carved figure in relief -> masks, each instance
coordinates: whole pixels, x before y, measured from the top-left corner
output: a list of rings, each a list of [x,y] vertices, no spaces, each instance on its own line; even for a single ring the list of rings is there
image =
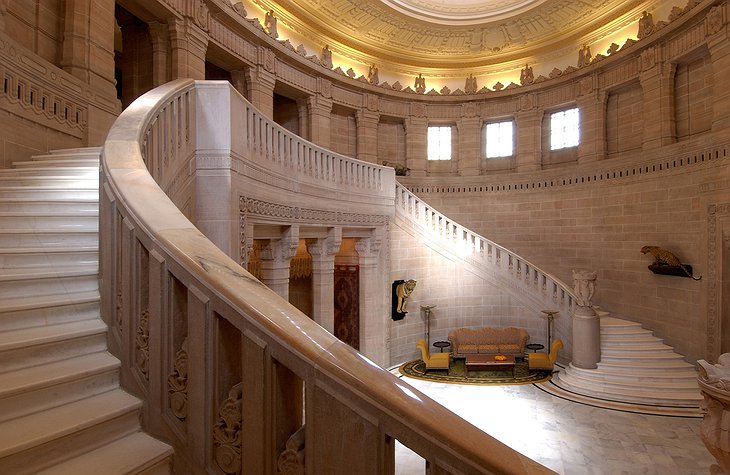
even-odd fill
[[[589,45],[585,45],[578,51],[578,68],[583,68],[581,67],[587,66],[591,63],[592,57]]]
[[[415,78],[414,87],[415,91],[420,94],[425,92],[426,89],[425,78],[423,78],[421,73],[419,73],[418,77]]]
[[[270,36],[274,38],[278,38],[277,25],[277,19],[275,16],[273,9],[270,9],[265,16],[264,26]]]
[[[525,68],[521,70],[520,81],[521,85],[528,85],[533,83],[534,81],[534,76],[532,68],[527,64],[526,64]]]
[[[655,260],[652,266],[669,266],[681,268],[682,271],[689,277],[695,280],[701,280],[702,277],[696,278],[693,276],[691,271],[684,265],[681,262],[672,252],[657,246],[643,246],[640,253],[645,254],[649,253]]]
[[[637,39],[642,39],[648,36],[653,32],[655,27],[652,15],[646,11],[642,11],[642,17],[638,20],[639,25],[639,29],[637,35]]]
[[[469,77],[467,77],[465,83],[464,92],[467,94],[475,94],[477,91],[477,81],[475,77],[470,73]]]
[[[397,305],[397,312],[402,313],[407,313],[407,302],[410,295],[415,288],[417,281],[411,279],[399,284],[396,288],[396,292],[398,304]]]
[[[327,44],[325,46],[322,50],[320,64],[324,67],[328,69],[332,69],[333,65],[332,57],[332,53]]]
[[[367,79],[370,84],[377,85],[379,82],[378,73],[378,69],[374,64],[369,67]]]

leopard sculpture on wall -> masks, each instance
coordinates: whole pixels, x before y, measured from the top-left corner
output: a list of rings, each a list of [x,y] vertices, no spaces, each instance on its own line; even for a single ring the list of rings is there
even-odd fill
[[[642,254],[651,254],[655,261],[652,265],[657,266],[670,266],[680,268],[689,277],[695,280],[700,280],[702,277],[697,278],[693,276],[691,270],[690,272],[673,253],[667,250],[657,246],[644,246],[640,249]]]

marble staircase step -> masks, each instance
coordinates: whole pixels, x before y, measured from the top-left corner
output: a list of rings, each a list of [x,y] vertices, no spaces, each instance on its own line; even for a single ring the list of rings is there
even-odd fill
[[[695,379],[685,378],[664,378],[659,373],[647,378],[634,376],[632,377],[624,376],[620,378],[612,377],[607,377],[599,371],[595,369],[589,369],[577,368],[571,365],[566,371],[570,373],[571,380],[579,381],[586,385],[591,385],[602,386],[609,385],[616,388],[639,389],[645,389],[650,388],[657,391],[670,390],[685,390],[698,391],[698,386]]]
[[[85,229],[92,230],[98,230],[98,212],[76,212],[33,214],[25,212],[0,212],[0,219],[6,229],[23,229],[30,230],[41,229],[50,230],[54,229],[65,230]]]
[[[98,212],[98,197],[92,198],[71,198],[52,200],[41,197],[16,197],[14,198],[0,198],[0,212],[38,213],[45,214],[59,212]]]
[[[604,359],[597,363],[598,367],[603,371],[609,371],[618,373],[635,372],[639,373],[664,372],[685,372],[689,370],[694,371],[694,366],[679,358],[677,359],[673,358],[662,361],[655,361],[651,362],[626,359],[619,361],[608,361]]]
[[[96,174],[92,173],[88,173],[82,176],[39,176],[28,173],[27,175],[0,175],[0,187],[25,187],[48,186],[61,186],[82,187],[86,187],[92,184],[98,184],[98,171]],[[29,172],[35,169],[28,169]]]
[[[34,177],[71,177],[94,178],[98,180],[99,171],[98,166],[86,166],[70,167],[46,166],[42,163],[38,162],[36,167],[16,168],[0,169],[0,177],[21,177],[25,176]]]
[[[12,162],[12,167],[17,169],[24,168],[31,168],[39,166],[39,163],[43,163],[42,167],[91,167],[98,166],[99,161],[98,157],[81,157],[75,158],[71,157],[67,158],[58,156],[60,158],[40,161],[41,160],[20,161]]]
[[[106,351],[107,326],[99,319],[75,321],[66,323],[20,329],[0,332],[0,373],[7,372],[91,353]]]
[[[107,475],[127,475],[131,474],[160,475],[172,473],[171,460],[173,452],[170,446],[142,432],[136,432],[125,437],[69,460],[37,473],[40,475],[60,475],[97,473]]]
[[[17,297],[0,299],[0,332],[28,328],[87,320],[98,318],[100,314],[100,296],[98,290],[87,292],[80,292],[52,295],[36,295],[28,297]]]
[[[48,185],[31,187],[17,186],[6,186],[0,188],[0,199],[5,198],[29,198],[55,200],[58,199],[71,199],[75,198],[98,199],[98,186],[85,186],[81,183],[71,187]]]
[[[50,267],[54,268],[81,265],[98,265],[98,247],[94,246],[83,246],[69,247],[55,246],[50,248],[36,247],[0,248],[0,268],[4,268],[9,269],[23,267]]]
[[[658,370],[652,372],[639,370],[631,372],[631,368],[624,368],[620,371],[616,371],[602,367],[599,362],[599,368],[591,369],[578,368],[574,366],[570,366],[571,375],[577,377],[589,378],[607,382],[615,381],[618,382],[631,382],[642,381],[648,384],[655,382],[681,382],[691,381],[696,385],[695,381],[697,374],[693,368],[685,368],[681,370],[668,371]]]
[[[684,362],[683,356],[673,352],[659,353],[655,353],[648,355],[638,355],[624,352],[624,354],[606,355],[601,355],[601,362],[606,363],[635,363],[639,358],[642,362],[649,363],[658,363],[676,361],[680,361]]]
[[[139,431],[139,410],[142,404],[138,399],[119,389],[110,391],[29,415],[0,423],[0,465],[4,472],[20,475],[37,473],[42,469],[54,467],[59,463],[105,445]]]
[[[0,248],[54,247],[67,247],[76,245],[81,247],[98,246],[98,230],[94,229],[82,230],[78,229],[70,230],[38,229],[33,230],[23,229],[12,229],[0,228]]]
[[[0,422],[27,415],[108,391],[118,386],[120,361],[108,352],[94,353],[0,374]]]
[[[56,268],[40,268],[36,267],[24,268],[0,268],[0,298],[61,294],[71,292],[93,291],[98,289],[98,265],[94,264],[79,265]]]
[[[560,380],[559,385],[566,389],[572,390],[581,394],[599,397],[604,399],[645,403],[660,404],[670,406],[694,406],[698,405],[702,398],[699,389],[692,390],[686,389],[680,390],[672,389],[668,389],[664,391],[658,390],[649,385],[642,388],[632,389],[624,388],[613,385],[600,385],[585,383],[573,378],[566,381],[565,377],[562,372],[557,376]]]
[[[102,147],[83,147],[81,148],[76,148],[56,149],[52,150],[47,153],[34,155],[30,158],[33,160],[38,160],[43,161],[48,160],[61,159],[71,157],[95,157],[98,159],[102,151]]]
[[[601,352],[602,357],[611,357],[615,356],[619,357],[624,356],[629,356],[641,358],[648,356],[652,357],[654,355],[661,356],[665,356],[666,353],[674,353],[674,349],[668,345],[652,343],[646,343],[639,345],[633,345],[629,344],[609,347],[602,347]]]

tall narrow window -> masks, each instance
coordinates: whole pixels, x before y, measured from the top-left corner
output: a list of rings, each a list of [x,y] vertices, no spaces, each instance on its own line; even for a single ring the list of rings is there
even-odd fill
[[[551,151],[570,147],[576,147],[579,143],[579,108],[574,108],[550,114]]]
[[[450,126],[428,126],[428,145],[427,143],[428,151],[427,149],[428,160],[451,160],[451,133],[452,131]]]
[[[514,155],[513,136],[514,132],[513,121],[502,121],[504,122],[488,123],[485,127],[485,136],[486,158],[491,158],[508,157]]]

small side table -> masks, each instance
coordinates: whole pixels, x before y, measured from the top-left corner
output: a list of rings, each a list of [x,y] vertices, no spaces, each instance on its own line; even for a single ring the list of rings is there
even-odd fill
[[[437,341],[433,343],[433,347],[439,348],[441,353],[445,352],[444,351],[444,348],[447,348],[451,346],[451,343],[448,341]]]
[[[535,353],[539,350],[540,350],[544,349],[544,345],[536,343],[531,343],[533,344],[529,344],[525,345],[526,348],[533,351],[533,353]]]

